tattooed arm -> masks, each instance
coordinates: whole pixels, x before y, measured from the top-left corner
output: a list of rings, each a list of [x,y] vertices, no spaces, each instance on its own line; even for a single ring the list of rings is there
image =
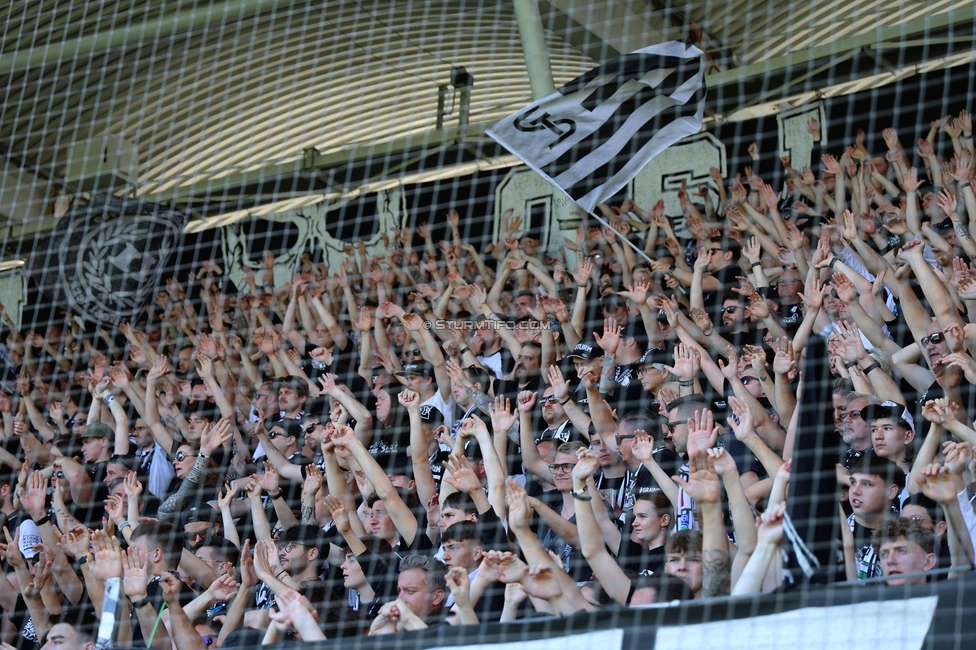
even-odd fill
[[[700,507],[701,517],[703,582],[700,597],[726,596],[730,594],[731,580],[731,556],[721,508],[720,495],[720,480],[715,470],[713,460],[703,448],[691,454],[689,458],[689,477],[686,481],[677,476],[675,480]],[[689,430],[698,426],[689,421]]]

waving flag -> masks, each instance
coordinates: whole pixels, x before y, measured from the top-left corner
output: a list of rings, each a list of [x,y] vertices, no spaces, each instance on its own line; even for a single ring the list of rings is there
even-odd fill
[[[680,139],[698,132],[702,124],[705,94],[704,77],[705,63],[700,49],[678,42],[669,42],[648,47],[610,61],[564,85],[555,92],[491,127],[487,133],[589,211],[618,192],[656,155]]]

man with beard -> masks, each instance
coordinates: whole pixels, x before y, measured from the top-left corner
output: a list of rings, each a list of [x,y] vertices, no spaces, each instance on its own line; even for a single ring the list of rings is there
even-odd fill
[[[191,551],[195,553],[202,547],[212,544],[221,537],[221,520],[218,512],[208,504],[197,506],[192,506],[184,510],[182,514],[182,526],[187,547]]]
[[[322,553],[323,541],[319,530],[311,526],[297,525],[286,530],[277,542],[279,561],[282,569],[299,585],[307,581],[316,581],[322,572],[325,557]]]
[[[843,453],[842,464],[849,468],[861,458],[870,454],[872,447],[872,437],[870,428],[861,413],[871,405],[880,405],[882,401],[874,396],[853,392],[847,395],[847,405],[840,415],[840,431],[843,441],[849,448]]]
[[[541,384],[541,361],[542,349],[541,344],[534,341],[527,341],[522,344],[516,363],[514,371],[509,379],[496,382],[495,394],[508,398],[514,402],[521,391],[538,391]]]
[[[276,382],[279,412],[278,419],[298,420],[304,415],[304,409],[308,396],[308,383],[301,377],[288,376]]]

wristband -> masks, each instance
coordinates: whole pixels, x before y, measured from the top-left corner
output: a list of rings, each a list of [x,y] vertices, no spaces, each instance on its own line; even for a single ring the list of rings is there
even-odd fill
[[[763,266],[762,265],[762,263],[758,261],[756,262],[751,263],[751,267],[754,268]]]
[[[845,365],[845,369],[850,369],[858,365],[857,362],[847,362],[843,365]]]
[[[592,501],[592,497],[584,494],[580,492],[572,491],[573,498],[577,500],[586,501]]]
[[[866,375],[873,371],[874,370],[880,368],[880,364],[876,361],[874,361],[874,362],[865,368],[861,369],[865,374]]]
[[[277,499],[281,497],[281,491],[280,489],[275,493],[273,494],[270,492],[267,493],[269,497],[273,500]]]
[[[667,274],[673,274],[673,273],[676,269],[676,265],[672,263],[669,267],[668,270]]]
[[[558,402],[561,406],[566,404],[571,401],[571,397],[567,397],[567,399],[563,401]]]
[[[124,521],[119,524],[118,529],[120,533],[123,530],[127,527],[131,527],[131,525],[129,521]]]
[[[283,569],[282,571],[275,575],[275,578],[279,580],[280,580],[282,575],[287,575],[287,571]]]
[[[834,269],[835,264],[839,261],[837,257],[833,257],[828,264],[829,268]]]
[[[106,405],[110,405],[116,399],[114,395],[110,393],[104,397],[104,402]]]
[[[41,526],[50,522],[49,517],[46,515],[41,518],[36,520],[34,520],[34,524],[39,528]]]
[[[466,351],[470,351],[470,347],[466,346],[459,351],[460,354],[464,354]]]
[[[138,609],[144,606],[151,604],[151,599],[147,596],[132,602],[133,609]]]
[[[714,327],[710,327],[706,330],[701,331],[706,337],[711,336],[714,331]]]
[[[199,459],[207,460],[210,458],[210,454],[209,454],[205,452],[201,451],[197,454]]]
[[[682,387],[692,387],[694,384],[694,380],[679,380],[679,386]]]

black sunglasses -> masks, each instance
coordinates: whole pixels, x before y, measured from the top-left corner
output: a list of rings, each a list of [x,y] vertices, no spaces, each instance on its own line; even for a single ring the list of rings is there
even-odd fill
[[[722,312],[726,313],[731,314],[740,309],[740,307],[738,306],[729,306],[724,308],[723,307]]]
[[[632,439],[636,438],[636,434],[615,434],[615,440],[618,447],[619,447],[622,441],[628,439]]]
[[[287,436],[291,435],[285,432],[271,431],[268,435],[269,439],[273,439],[279,436]]]
[[[938,332],[928,336],[923,337],[919,340],[922,346],[927,346],[929,342],[935,344],[939,344],[943,342],[945,338],[944,333]]]
[[[320,425],[321,423],[317,422],[313,422],[313,423],[308,424],[303,431],[304,435],[308,435],[312,433],[314,431],[315,427]]]
[[[540,405],[549,402],[556,401],[556,397],[554,396],[549,396],[547,397],[543,397],[539,399],[539,401]]]
[[[189,457],[197,457],[197,454],[187,454],[186,452],[180,451],[175,456],[175,461],[181,462]]]

